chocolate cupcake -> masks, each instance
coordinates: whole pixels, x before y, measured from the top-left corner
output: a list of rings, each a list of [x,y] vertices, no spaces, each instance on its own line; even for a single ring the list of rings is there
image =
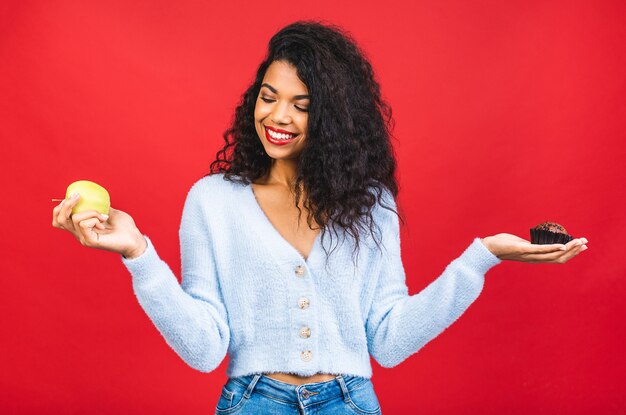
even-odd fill
[[[563,226],[557,223],[551,222],[545,222],[538,225],[530,230],[532,244],[565,244],[573,239],[573,236],[569,235]]]

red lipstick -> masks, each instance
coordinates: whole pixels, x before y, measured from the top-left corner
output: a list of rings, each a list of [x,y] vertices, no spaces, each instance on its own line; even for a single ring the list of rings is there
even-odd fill
[[[269,126],[264,126],[267,128],[275,132],[280,133],[287,134],[291,134],[289,135],[295,134],[295,133],[288,131],[284,130]]]
[[[295,140],[299,135],[288,131],[275,128],[274,127],[264,126],[265,134],[266,139],[272,144],[280,146],[288,144]],[[276,134],[284,134],[289,136],[291,138],[277,137]],[[271,130],[275,135],[273,138],[270,134]]]

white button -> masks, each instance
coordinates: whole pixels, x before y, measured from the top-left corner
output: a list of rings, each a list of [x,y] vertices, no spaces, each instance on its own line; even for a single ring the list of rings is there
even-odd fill
[[[304,276],[305,270],[303,266],[301,265],[299,265],[295,267],[295,274],[300,277]]]
[[[310,328],[305,326],[306,327],[302,327],[299,332],[300,337],[305,338],[309,338],[311,334],[311,332]]]
[[[308,307],[310,304],[310,303],[309,299],[305,297],[301,297],[298,301],[298,305],[300,309],[304,309]]]
[[[308,350],[301,352],[301,358],[302,360],[307,362],[311,360],[312,358],[312,351]]]

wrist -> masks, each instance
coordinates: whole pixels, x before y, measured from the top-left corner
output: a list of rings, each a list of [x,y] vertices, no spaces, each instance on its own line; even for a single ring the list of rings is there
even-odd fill
[[[488,236],[488,237],[481,238],[481,240],[483,244],[492,254],[500,259],[501,259],[498,254],[497,250],[495,249],[492,236]]]
[[[143,234],[137,230],[138,234],[135,239],[135,243],[128,249],[124,252],[122,254],[125,259],[133,259],[138,257],[142,255],[145,251],[147,247],[147,242]]]

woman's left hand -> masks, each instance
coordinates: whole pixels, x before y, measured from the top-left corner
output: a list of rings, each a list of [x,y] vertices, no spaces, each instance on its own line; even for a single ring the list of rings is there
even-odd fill
[[[496,235],[487,237],[482,239],[484,244],[492,254],[503,260],[509,260],[532,263],[564,263],[571,259],[580,253],[587,249],[587,239],[583,237],[574,239],[566,244],[554,244],[548,245],[532,244],[528,241],[511,234],[501,233]]]

